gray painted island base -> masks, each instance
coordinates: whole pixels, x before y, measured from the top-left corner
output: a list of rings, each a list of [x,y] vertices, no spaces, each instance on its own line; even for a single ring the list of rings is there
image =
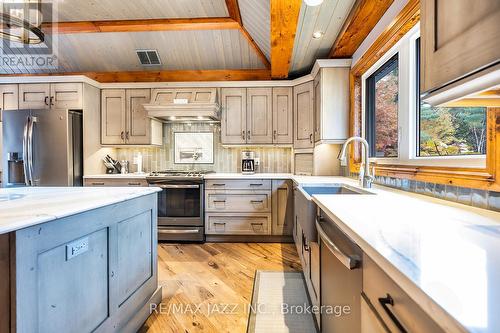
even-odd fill
[[[10,233],[11,272],[11,293],[13,301],[11,307],[11,331],[20,333],[71,332],[136,332],[149,316],[151,303],[159,304],[161,300],[161,290],[157,281],[157,197],[154,193],[19,230]]]

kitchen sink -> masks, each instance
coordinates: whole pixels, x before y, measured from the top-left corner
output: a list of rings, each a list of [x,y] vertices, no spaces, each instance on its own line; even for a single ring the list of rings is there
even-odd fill
[[[321,194],[373,194],[373,193],[360,189],[346,185],[322,185],[320,186],[303,186],[302,189],[310,196]]]

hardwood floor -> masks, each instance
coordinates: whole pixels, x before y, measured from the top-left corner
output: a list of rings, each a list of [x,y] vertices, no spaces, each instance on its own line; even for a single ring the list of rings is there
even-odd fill
[[[141,329],[140,333],[218,332],[246,332],[249,305],[251,301],[255,270],[282,271],[301,271],[301,266],[294,244],[262,243],[206,243],[204,244],[160,244],[158,248],[158,270],[159,282],[163,287],[163,303],[153,313]]]

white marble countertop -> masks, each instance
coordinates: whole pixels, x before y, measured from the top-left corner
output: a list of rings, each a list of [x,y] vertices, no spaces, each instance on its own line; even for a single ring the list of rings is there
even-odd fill
[[[75,214],[154,193],[161,190],[155,187],[123,187],[117,188],[109,187],[105,188],[87,187],[24,187],[16,188],[0,189],[0,234],[6,233]]]
[[[463,331],[476,332],[500,332],[500,317],[497,312],[500,307],[500,213],[472,207],[424,196],[378,186],[369,190],[377,195],[313,195],[313,201],[387,273],[414,300],[432,317],[449,332]],[[356,185],[355,181],[346,178],[345,184]],[[340,178],[334,182],[343,182]]]
[[[86,175],[82,177],[85,179],[91,179],[95,178],[102,179],[145,179],[146,177],[149,173],[143,173],[139,174],[135,173],[129,173],[125,174],[104,174]]]

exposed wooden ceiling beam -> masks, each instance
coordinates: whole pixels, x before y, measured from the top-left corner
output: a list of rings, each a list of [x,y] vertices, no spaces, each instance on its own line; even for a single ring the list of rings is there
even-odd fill
[[[262,51],[248,32],[242,25],[240,28],[241,32],[255,51],[262,62],[266,67],[267,69],[271,69],[271,65],[265,54]]]
[[[297,28],[298,19],[302,1],[300,0],[271,0],[271,74],[272,78],[284,79],[288,77],[291,59],[294,45],[294,41]]]
[[[237,0],[225,0],[226,5],[230,18],[231,18],[236,21],[242,26],[242,21],[240,13],[239,6]]]
[[[369,33],[375,26],[380,19],[393,2],[395,0],[357,0],[350,13],[341,31],[331,49],[329,57],[334,58],[345,58],[351,57]]]
[[[54,73],[22,74],[14,74],[0,75],[0,77],[13,76],[19,77],[28,76],[49,76],[72,75],[83,75],[102,83],[125,82],[181,82],[204,81],[240,81],[267,80],[271,79],[270,71],[266,69],[240,69],[236,70],[182,70],[160,71],[135,71],[113,72],[76,72]]]
[[[157,19],[135,20],[121,20],[99,21],[85,21],[69,22],[47,23],[42,23],[42,31],[49,33],[66,34],[85,33],[118,32],[162,31],[189,30],[213,30],[240,29],[240,24],[232,18],[189,18],[187,19]]]

